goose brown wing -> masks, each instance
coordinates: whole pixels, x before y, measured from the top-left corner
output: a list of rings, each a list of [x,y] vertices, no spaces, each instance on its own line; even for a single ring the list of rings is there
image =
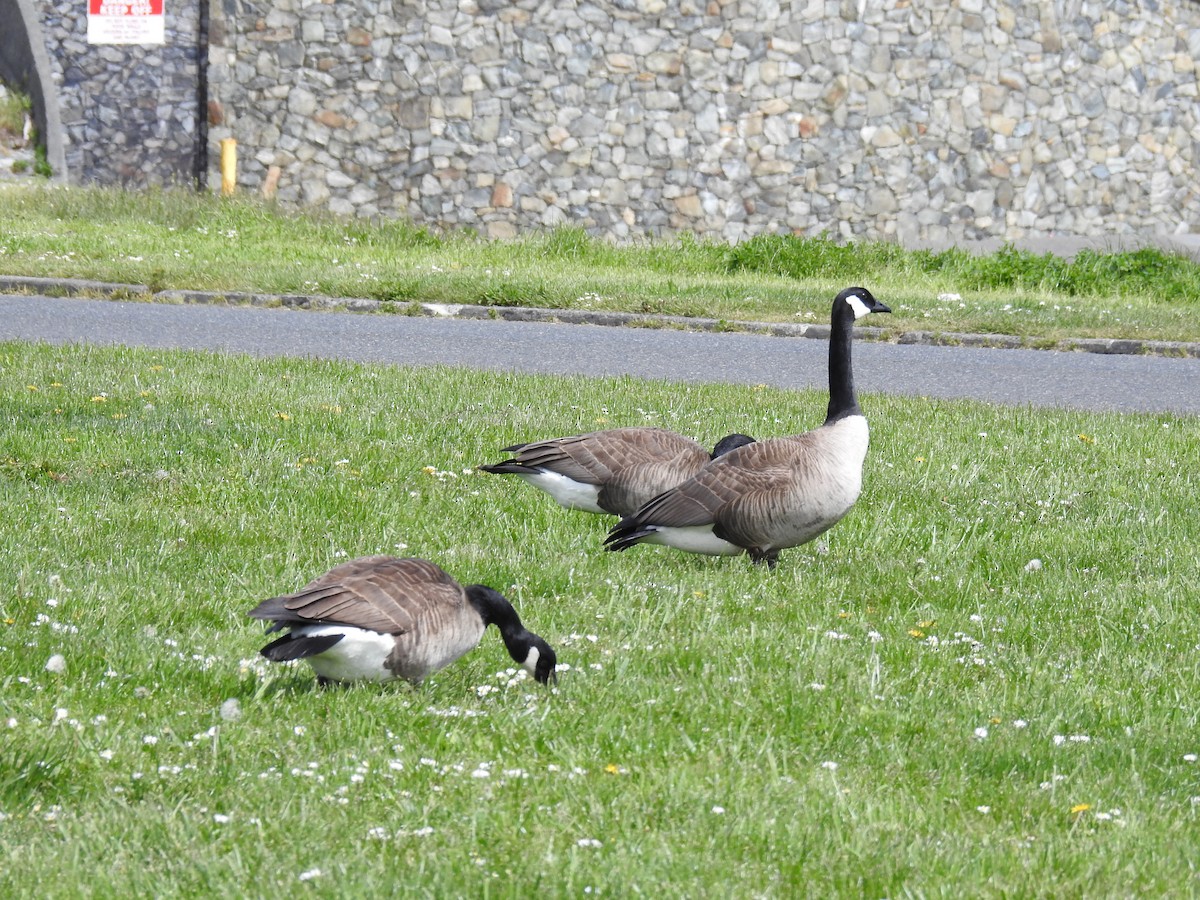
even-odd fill
[[[689,459],[707,460],[708,454],[697,442],[664,429],[636,427],[605,430],[527,444],[514,448],[517,455],[511,462],[526,468],[545,468],[581,483],[603,485],[638,466],[659,463],[678,465]]]
[[[597,502],[603,509],[618,515],[629,515],[658,495],[673,488],[694,475],[709,461],[709,455],[697,445],[697,455],[684,454],[668,460],[659,460],[629,467],[617,473],[599,492]]]
[[[643,524],[667,527],[684,527],[726,522],[733,510],[769,504],[771,497],[786,493],[798,456],[806,455],[804,447],[796,444],[799,439],[787,438],[761,441],[742,447],[711,462],[690,479],[653,499],[637,512],[634,518]]]
[[[431,608],[460,609],[466,602],[464,589],[439,567],[425,560],[377,556],[353,560],[335,567],[296,593],[266,600],[248,614],[252,617],[283,623],[325,623],[346,625],[387,634],[410,632]]]

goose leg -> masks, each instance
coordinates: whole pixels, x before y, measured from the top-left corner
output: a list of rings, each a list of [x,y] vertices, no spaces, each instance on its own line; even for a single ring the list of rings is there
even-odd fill
[[[752,549],[748,551],[752,562],[756,565],[761,565],[765,564],[769,570],[774,570],[777,566],[779,550],[763,551]]]

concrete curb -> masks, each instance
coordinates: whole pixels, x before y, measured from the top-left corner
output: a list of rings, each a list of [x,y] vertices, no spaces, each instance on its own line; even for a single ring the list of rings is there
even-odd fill
[[[19,276],[0,276],[0,293],[96,298],[160,303],[209,304],[326,311],[372,312],[454,318],[597,325],[616,327],[667,328],[696,331],[748,333],[783,337],[828,339],[830,326],[818,324],[768,323],[632,313],[455,304],[421,303],[401,304],[362,298],[338,298],[319,295],[278,295],[247,292],[217,292],[186,290],[153,291],[146,285],[120,284],[74,279],[55,279]],[[912,344],[1002,349],[1029,349],[1123,355],[1147,355],[1182,358],[1200,358],[1200,343],[1130,339],[1068,338],[1056,341],[995,334],[912,331],[895,336],[883,329],[859,326],[854,333],[858,339]]]

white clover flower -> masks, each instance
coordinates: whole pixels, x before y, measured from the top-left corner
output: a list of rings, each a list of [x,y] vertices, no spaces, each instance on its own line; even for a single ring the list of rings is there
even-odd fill
[[[820,767],[830,771],[836,771],[839,767],[839,762],[827,760],[820,763]]]
[[[220,824],[228,824],[230,821],[230,815],[218,813],[213,815],[213,819],[215,823]]]
[[[982,814],[989,814],[991,811],[991,807],[987,805],[981,805],[976,807],[977,811]]]
[[[577,846],[587,848],[598,848],[604,846],[600,840],[593,838],[581,838],[576,841]]]
[[[985,739],[989,736],[989,731],[987,727],[981,726],[974,729],[974,738],[981,740]]]
[[[145,735],[143,738],[143,744],[146,745],[152,746],[157,744],[159,740],[158,736],[152,735]]]
[[[220,709],[220,715],[223,720],[228,721],[235,721],[239,719],[242,713],[239,701],[235,698],[229,698],[222,703]]]
[[[718,805],[714,805],[711,810],[712,813],[716,815],[723,815],[726,811],[724,807]]]
[[[300,873],[297,878],[301,881],[308,881],[321,876],[323,872],[318,868],[314,868]]]

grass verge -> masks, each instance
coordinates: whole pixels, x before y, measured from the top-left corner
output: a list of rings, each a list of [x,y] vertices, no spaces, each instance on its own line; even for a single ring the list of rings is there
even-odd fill
[[[168,288],[364,297],[394,302],[401,308],[414,301],[645,312],[751,321],[827,321],[829,300],[841,287],[862,282],[893,307],[894,315],[881,325],[895,334],[917,330],[1008,334],[1046,338],[1099,337],[1200,341],[1200,266],[1185,257],[1151,249],[1109,254],[1085,252],[1071,261],[1009,248],[981,258],[960,250],[908,252],[893,244],[765,235],[731,247],[693,235],[616,246],[568,227],[505,242],[486,241],[467,231],[441,234],[403,222],[369,222],[312,215],[290,215],[247,198],[224,199],[181,191],[139,191],[18,184],[0,190],[0,274],[86,278],[148,285],[155,291]]]

